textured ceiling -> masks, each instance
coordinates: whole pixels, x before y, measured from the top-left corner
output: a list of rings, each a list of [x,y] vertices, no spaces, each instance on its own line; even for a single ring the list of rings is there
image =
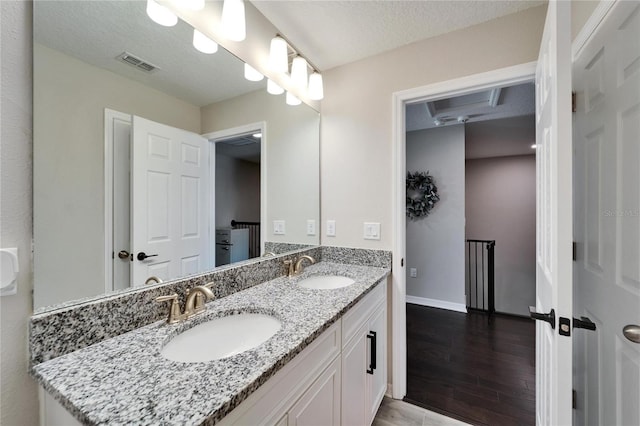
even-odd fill
[[[326,0],[268,1],[252,0],[254,6],[283,33],[298,50],[322,71],[424,39],[470,26],[539,5],[545,1],[496,1],[492,0],[452,1],[419,0],[415,1],[334,1]]]
[[[221,47],[215,54],[209,55],[198,52],[192,45],[193,29],[181,20],[175,27],[165,28],[147,18],[145,1],[63,1],[41,0],[34,2],[34,41],[96,66],[124,76],[198,106],[206,105],[266,87],[266,82],[249,82],[243,78],[243,62]],[[159,67],[158,71],[148,74],[114,59],[125,50]]]

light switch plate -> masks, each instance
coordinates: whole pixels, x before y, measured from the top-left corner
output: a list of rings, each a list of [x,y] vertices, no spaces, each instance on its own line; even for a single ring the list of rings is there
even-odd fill
[[[410,277],[415,278],[417,277],[417,268],[411,268],[409,269],[410,273]]]
[[[335,237],[336,235],[336,221],[334,220],[327,220],[327,222],[326,235],[329,236]]]
[[[364,239],[375,240],[380,240],[380,223],[366,222],[364,224]]]
[[[273,223],[273,234],[276,235],[285,235],[285,221],[283,220],[274,220]]]
[[[310,236],[315,236],[316,234],[316,224],[315,220],[307,220],[307,235]]]

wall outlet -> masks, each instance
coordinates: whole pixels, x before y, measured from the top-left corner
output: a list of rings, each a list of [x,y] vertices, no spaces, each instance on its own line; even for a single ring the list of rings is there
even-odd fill
[[[285,221],[283,220],[274,220],[273,223],[273,234],[276,235],[285,235]]]
[[[327,220],[327,222],[326,235],[329,236],[335,237],[336,235],[336,221],[334,220]]]
[[[410,275],[410,277],[415,278],[417,277],[417,268],[411,268],[409,269]]]
[[[380,223],[365,222],[364,225],[364,239],[375,240],[380,240]]]
[[[316,224],[315,220],[307,220],[307,235],[310,236],[315,236],[316,234]]]

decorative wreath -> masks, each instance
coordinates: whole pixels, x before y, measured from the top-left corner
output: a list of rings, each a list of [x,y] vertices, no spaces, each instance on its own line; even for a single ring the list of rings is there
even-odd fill
[[[427,216],[439,200],[438,191],[433,178],[428,172],[423,172],[407,173],[406,186],[406,215],[411,219],[415,219]]]

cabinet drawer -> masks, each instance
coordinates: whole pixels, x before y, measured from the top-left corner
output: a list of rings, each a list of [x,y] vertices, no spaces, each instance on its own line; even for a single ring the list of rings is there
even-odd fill
[[[377,308],[381,301],[385,300],[387,288],[386,278],[379,284],[368,294],[344,315],[342,319],[342,335],[343,347],[355,336],[358,330],[367,320],[373,311]]]

